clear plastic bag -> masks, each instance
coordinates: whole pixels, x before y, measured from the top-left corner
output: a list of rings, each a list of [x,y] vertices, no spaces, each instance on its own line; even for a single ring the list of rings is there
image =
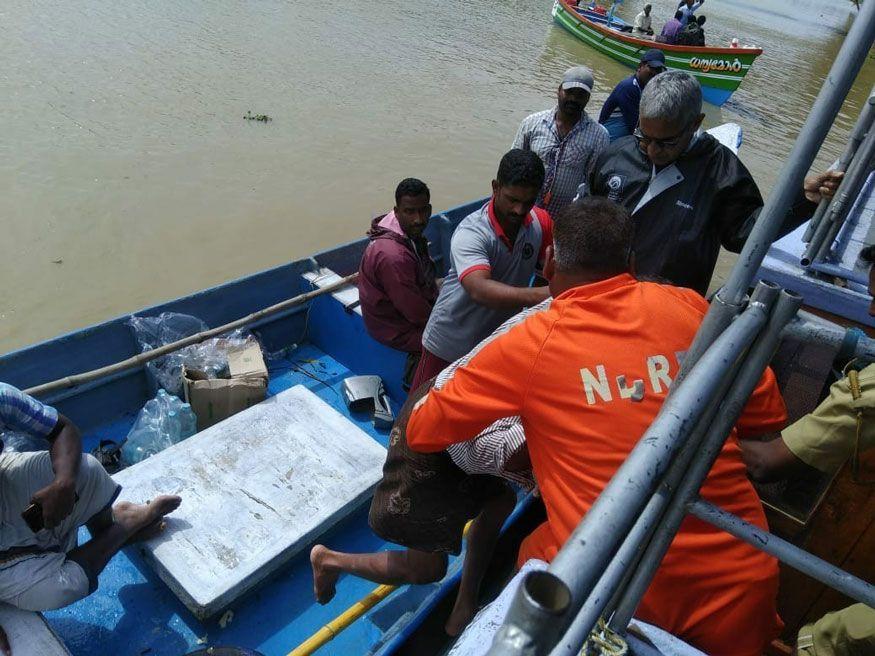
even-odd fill
[[[154,380],[155,386],[181,398],[183,397],[182,366],[201,371],[208,379],[227,377],[228,351],[241,347],[249,340],[254,338],[245,331],[236,330],[223,337],[209,339],[201,343],[189,346],[147,363],[147,368]],[[165,312],[155,317],[140,317],[132,316],[128,321],[143,352],[154,349],[204,331],[209,328],[204,322],[194,316],[169,312]]]
[[[183,402],[178,398],[161,389],[156,396],[144,405],[121,448],[123,464],[130,465],[139,462],[194,434],[196,430],[196,418],[189,404]]]
[[[17,431],[0,431],[0,441],[2,441],[2,452],[17,452],[22,453],[27,452],[44,451],[49,450],[50,446],[49,442],[44,438]]]

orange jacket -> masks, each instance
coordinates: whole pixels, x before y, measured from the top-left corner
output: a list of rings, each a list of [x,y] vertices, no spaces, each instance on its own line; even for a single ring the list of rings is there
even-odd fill
[[[679,367],[678,358],[688,348],[707,308],[706,300],[691,290],[635,280],[626,274],[568,290],[554,299],[549,309],[538,313],[483,348],[441,391],[432,391],[411,416],[407,436],[412,449],[434,452],[470,438],[498,418],[521,415],[534,471],[547,511],[547,520],[521,546],[520,563],[530,558],[552,559],[657,414]],[[776,635],[780,625],[775,609],[778,568],[775,560],[727,534],[691,517],[683,523],[636,615],[690,641],[710,654],[755,654]],[[758,496],[748,480],[735,433],[728,440],[702,489],[702,497],[762,528],[768,528]],[[767,370],[736,425],[739,434],[750,436],[780,429],[786,421],[786,411],[771,370]]]

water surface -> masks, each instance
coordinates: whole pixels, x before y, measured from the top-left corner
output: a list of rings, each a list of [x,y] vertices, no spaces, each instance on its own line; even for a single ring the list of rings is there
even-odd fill
[[[550,107],[563,69],[582,62],[592,67],[598,81],[590,109],[597,112],[612,86],[631,71],[588,48],[549,21],[550,2],[542,0],[476,0],[415,3],[390,0],[328,3],[263,0],[112,1],[6,0],[0,7],[0,230],[0,353],[311,253],[363,235],[371,215],[391,206],[394,187],[402,177],[419,176],[432,187],[434,207],[444,208],[487,194],[497,164],[525,114]],[[765,192],[770,188],[848,27],[853,5],[844,2],[707,0],[704,9],[709,44],[728,43],[733,36],[766,50],[729,104],[708,110],[707,125],[736,120],[745,130],[744,159]],[[833,160],[875,78],[870,60],[834,127],[820,164]],[[672,0],[653,2],[657,29],[673,8]],[[274,121],[264,124],[242,120],[247,111],[271,115]],[[631,18],[643,3],[629,2],[618,14]]]

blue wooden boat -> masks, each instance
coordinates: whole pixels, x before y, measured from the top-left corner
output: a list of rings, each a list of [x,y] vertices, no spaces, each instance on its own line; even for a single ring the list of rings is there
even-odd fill
[[[371,592],[376,585],[351,576],[341,579],[336,597],[329,606],[318,606],[313,597],[309,559],[306,550],[265,583],[232,605],[235,620],[222,629],[217,616],[205,621],[197,620],[131,548],[115,557],[100,578],[99,591],[68,608],[44,614],[49,624],[74,656],[123,655],[179,656],[212,645],[233,645],[255,650],[266,656],[284,656],[344,610]],[[404,356],[373,341],[365,331],[360,314],[345,303],[343,293],[333,293],[250,326],[266,352],[288,351],[281,359],[270,360],[269,396],[301,383],[386,447],[387,431],[377,431],[368,420],[350,414],[338,393],[343,379],[352,374],[377,374],[383,378],[396,411],[406,395],[401,390]],[[328,269],[342,276],[357,271],[366,238],[309,257],[137,312],[137,316],[154,316],[168,310],[198,316],[210,326],[218,326],[313,288],[306,275],[317,269]],[[1,356],[0,379],[21,389],[126,359],[140,351],[125,316]],[[154,394],[142,367],[43,397],[78,424],[84,433],[84,449],[89,451],[106,439],[120,441],[125,437],[142,405]],[[392,654],[441,599],[450,592],[460,576],[459,560],[455,558],[444,581],[429,586],[403,587],[372,612],[341,633],[323,652],[337,654]],[[375,551],[393,546],[375,537],[367,525],[367,502],[320,539],[347,551]],[[433,218],[427,232],[439,270],[446,271],[450,235],[459,221],[483,203],[479,200],[452,209]],[[84,528],[79,542],[88,538]]]

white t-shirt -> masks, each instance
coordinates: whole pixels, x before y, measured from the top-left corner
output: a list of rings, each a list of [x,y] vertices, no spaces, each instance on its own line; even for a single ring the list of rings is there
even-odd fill
[[[651,30],[651,16],[645,14],[642,10],[635,18],[634,26],[637,30],[642,31],[647,31]]]

